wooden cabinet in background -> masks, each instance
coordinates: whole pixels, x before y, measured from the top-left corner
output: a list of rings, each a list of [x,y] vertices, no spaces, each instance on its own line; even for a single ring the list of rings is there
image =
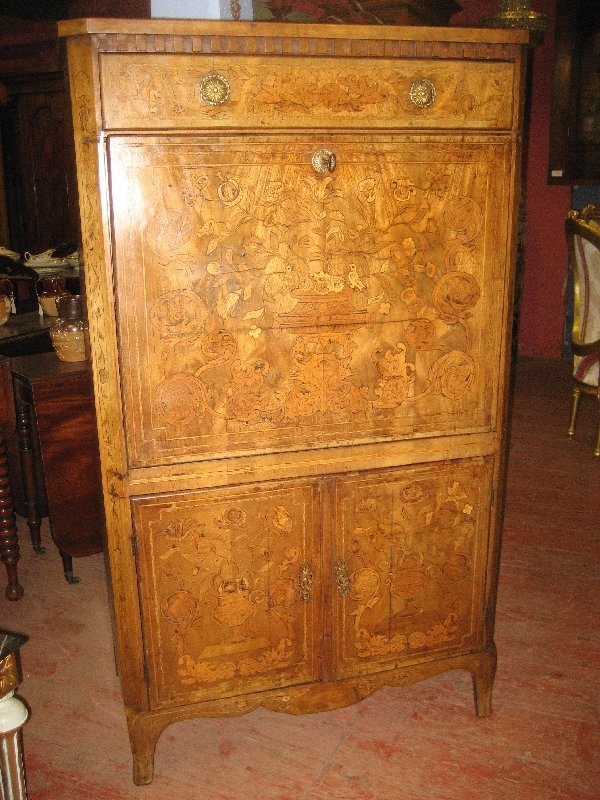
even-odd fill
[[[18,252],[39,253],[47,249],[78,242],[78,211],[70,114],[64,76],[58,73],[53,75],[21,76],[5,80],[10,100],[1,110],[2,140],[4,151],[6,204],[10,237],[10,246]]]
[[[35,253],[69,242],[77,242],[79,237],[72,131],[65,77],[60,58],[56,24],[49,19],[24,19],[0,17],[0,84],[2,88],[2,103],[0,107],[0,138],[3,179],[0,189],[0,213],[3,218],[1,227],[5,237],[0,244],[21,253],[27,251]],[[26,16],[30,10],[23,3],[19,10]]]
[[[152,780],[154,743],[166,725],[190,716],[238,714],[260,706],[299,714],[349,704],[386,685],[403,685],[458,667],[472,672],[479,715],[489,715],[496,658],[493,636],[502,505],[523,70],[525,33],[443,29],[85,20],[60,25],[67,39],[100,450],[121,679],[138,784]]]
[[[551,122],[549,136],[549,158],[548,183],[584,184],[589,183],[600,184],[600,5],[582,0],[557,0],[553,58]]]

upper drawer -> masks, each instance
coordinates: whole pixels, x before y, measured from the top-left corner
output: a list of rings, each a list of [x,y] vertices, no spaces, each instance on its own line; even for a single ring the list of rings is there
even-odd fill
[[[507,130],[514,125],[514,66],[513,62],[424,59],[359,59],[280,56],[229,56],[119,53],[101,55],[101,77],[104,123],[106,129],[274,128],[279,129],[299,128],[460,129]]]

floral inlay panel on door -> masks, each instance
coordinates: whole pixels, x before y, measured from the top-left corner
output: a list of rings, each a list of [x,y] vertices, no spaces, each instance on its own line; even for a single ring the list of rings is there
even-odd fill
[[[256,692],[267,685],[292,685],[320,679],[320,633],[321,629],[318,488],[310,483],[252,485],[236,491],[216,490],[157,498],[133,500],[141,599],[146,612],[143,625],[153,704],[197,701],[246,691],[250,685]]]

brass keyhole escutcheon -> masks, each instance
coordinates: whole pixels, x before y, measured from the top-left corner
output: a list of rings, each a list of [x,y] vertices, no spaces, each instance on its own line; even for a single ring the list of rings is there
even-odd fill
[[[412,84],[409,92],[409,96],[412,103],[418,107],[423,108],[431,106],[435,100],[436,96],[436,89],[434,83],[430,80],[425,78],[421,78],[415,80]]]
[[[350,592],[351,586],[351,581],[347,565],[343,559],[339,559],[334,566],[334,574],[339,593],[343,596],[347,596]]]
[[[309,564],[303,564],[301,567],[299,577],[299,588],[301,597],[304,602],[308,602],[310,600],[312,588],[313,575]]]
[[[336,166],[336,158],[334,153],[330,150],[325,148],[321,148],[314,153],[312,157],[312,165],[316,172],[323,173],[329,173],[333,172]]]
[[[230,85],[227,79],[223,76],[215,73],[211,73],[203,78],[200,85],[200,95],[205,102],[210,105],[219,105],[223,103],[229,98],[230,92]]]

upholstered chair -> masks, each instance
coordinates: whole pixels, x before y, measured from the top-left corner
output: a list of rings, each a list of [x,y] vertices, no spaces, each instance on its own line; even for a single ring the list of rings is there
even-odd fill
[[[574,315],[572,328],[571,343],[573,355],[573,382],[571,410],[568,432],[569,436],[574,436],[579,401],[582,393],[593,395],[598,403],[599,420],[594,455],[600,457],[600,393],[599,384],[600,362],[600,209],[593,205],[588,205],[581,211],[569,211],[565,223],[565,228],[569,250],[570,266],[573,272],[574,292]]]

